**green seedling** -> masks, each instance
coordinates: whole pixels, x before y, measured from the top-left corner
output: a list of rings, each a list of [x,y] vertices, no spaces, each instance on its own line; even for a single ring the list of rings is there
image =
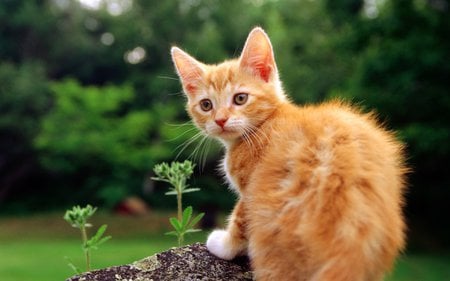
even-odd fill
[[[164,194],[169,195],[177,195],[177,218],[172,217],[169,220],[174,230],[165,234],[177,236],[179,246],[183,245],[185,234],[195,232],[202,231],[198,229],[193,228],[201,219],[204,215],[204,213],[199,214],[193,218],[192,216],[193,210],[191,206],[190,206],[183,210],[182,203],[182,194],[199,191],[201,189],[189,187],[187,181],[192,174],[195,166],[191,161],[187,160],[182,163],[178,162],[172,162],[171,165],[163,163],[154,166],[154,171],[157,177],[152,177],[153,180],[166,182],[171,184],[171,187],[169,191]]]
[[[98,249],[98,246],[102,244],[111,238],[111,236],[103,236],[107,228],[106,224],[102,225],[92,237],[88,239],[87,228],[93,226],[86,221],[96,212],[97,208],[88,205],[82,209],[80,206],[74,206],[71,210],[67,210],[64,216],[65,220],[74,227],[80,229],[81,234],[82,238],[82,248],[85,256],[86,262],[86,271],[91,271],[91,264],[90,251],[93,249]],[[69,266],[77,273],[81,273],[78,267],[76,267],[73,263],[69,262]]]

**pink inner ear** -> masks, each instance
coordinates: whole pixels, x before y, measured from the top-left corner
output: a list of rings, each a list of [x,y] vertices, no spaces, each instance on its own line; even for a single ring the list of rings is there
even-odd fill
[[[268,83],[271,72],[271,68],[266,59],[266,61],[259,62],[258,64],[254,65],[255,70],[258,71],[259,76],[266,82]]]
[[[191,94],[195,93],[198,89],[201,83],[203,72],[202,65],[192,57],[180,49],[173,47],[171,51],[172,53],[172,58],[175,64],[178,73],[181,79],[185,93],[186,94]]]
[[[248,60],[243,63],[248,65],[247,66],[253,73],[257,75],[266,82],[268,82],[272,71],[271,60],[269,56],[255,56],[254,57],[250,57],[250,59],[246,59]]]
[[[187,83],[185,87],[187,92],[191,94],[195,92],[197,89],[197,87],[190,83]]]
[[[199,69],[190,68],[192,69],[187,69],[182,75],[182,79],[186,90],[188,94],[192,94],[199,89],[198,88],[202,74],[197,70]]]
[[[253,74],[257,75],[266,82],[268,82],[273,71],[276,69],[272,51],[271,45],[269,40],[262,30],[256,29],[251,32],[249,36],[242,52],[241,59],[241,66],[252,71]]]

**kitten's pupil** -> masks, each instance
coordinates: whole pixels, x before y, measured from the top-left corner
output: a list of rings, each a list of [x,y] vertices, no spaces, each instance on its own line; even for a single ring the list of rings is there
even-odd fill
[[[246,93],[237,93],[239,94],[235,94],[234,99],[234,103],[237,105],[242,105],[246,103],[248,99],[248,94]]]
[[[207,99],[204,99],[200,101],[200,106],[202,110],[206,112],[211,110],[213,106],[212,107],[212,103],[211,100]]]

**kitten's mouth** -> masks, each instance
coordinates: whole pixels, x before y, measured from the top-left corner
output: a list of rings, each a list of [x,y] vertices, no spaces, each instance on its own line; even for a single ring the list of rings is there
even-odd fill
[[[214,137],[221,139],[228,140],[235,139],[241,136],[241,132],[240,132],[239,128],[229,127],[226,126],[222,127],[216,126],[210,130],[206,130],[208,135]]]
[[[226,128],[222,128],[221,130],[217,135],[222,138],[226,138],[237,137],[237,135],[240,133],[237,131],[232,129]]]

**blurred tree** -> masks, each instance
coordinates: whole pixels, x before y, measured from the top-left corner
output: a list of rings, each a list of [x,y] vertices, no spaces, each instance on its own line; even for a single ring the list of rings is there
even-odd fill
[[[329,11],[329,17],[332,18],[335,23],[340,25],[348,23],[353,21],[359,17],[364,6],[364,3],[369,1],[359,0],[323,0],[323,4],[325,8]]]
[[[32,140],[39,131],[40,123],[40,119],[50,107],[50,91],[49,86],[45,78],[45,73],[43,67],[36,63],[25,63],[19,66],[9,63],[0,63],[0,180],[0,204],[13,192],[19,193],[24,191],[28,186],[27,180],[35,174],[37,169],[36,156],[36,152],[33,148],[32,144]]]
[[[72,80],[55,83],[51,87],[55,96],[55,104],[53,110],[44,118],[41,131],[35,141],[36,147],[40,150],[44,166],[57,173],[66,181],[65,188],[73,191],[73,196],[85,202],[82,198],[91,198],[102,199],[105,204],[111,207],[126,195],[140,192],[140,188],[150,167],[161,160],[167,158],[172,151],[159,137],[159,131],[164,125],[164,120],[169,119],[174,115],[174,107],[169,105],[155,104],[153,110],[137,111],[127,111],[127,104],[132,102],[135,96],[131,87],[127,86],[84,87]]]
[[[352,61],[348,60],[335,50],[335,41],[339,39],[343,32],[337,30],[323,6],[322,1],[305,1],[292,0],[288,1],[268,1],[267,5],[271,9],[261,14],[268,31],[275,49],[275,55],[281,74],[281,78],[289,95],[298,103],[307,103],[323,101],[329,91],[342,83],[349,74],[350,66]]]

